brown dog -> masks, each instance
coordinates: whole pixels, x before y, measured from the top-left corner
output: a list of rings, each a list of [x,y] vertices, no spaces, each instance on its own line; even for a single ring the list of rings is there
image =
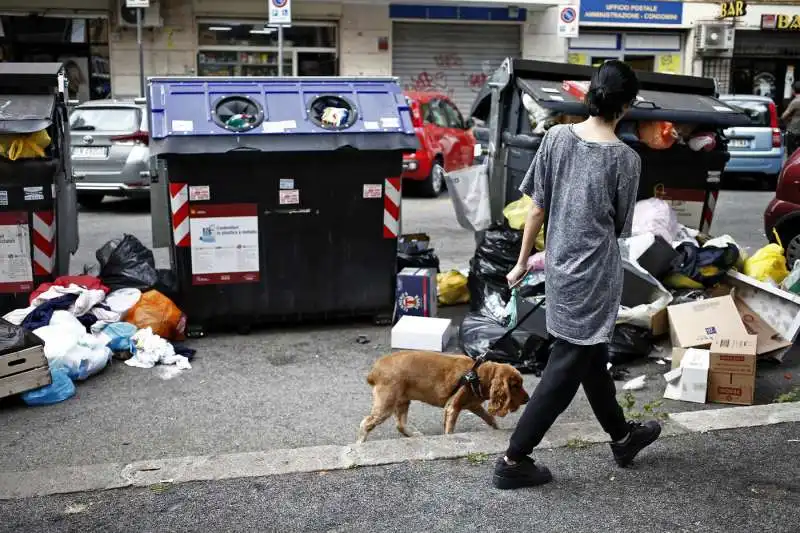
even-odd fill
[[[369,432],[394,414],[399,432],[406,437],[420,434],[407,429],[407,416],[410,402],[416,400],[445,409],[444,428],[446,434],[452,433],[461,410],[466,409],[477,415],[494,429],[498,428],[494,416],[503,417],[528,402],[529,397],[523,387],[522,375],[510,365],[486,361],[477,368],[480,395],[476,396],[469,386],[462,386],[451,396],[460,379],[472,368],[474,361],[467,356],[418,351],[402,351],[382,357],[376,361],[366,380],[373,387],[373,403],[371,413],[360,424],[358,442],[364,442]],[[488,411],[482,406],[485,400],[489,400]]]

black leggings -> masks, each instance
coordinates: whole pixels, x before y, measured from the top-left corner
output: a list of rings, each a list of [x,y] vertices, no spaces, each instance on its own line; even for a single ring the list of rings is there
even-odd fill
[[[616,388],[612,377],[607,368],[608,358],[607,344],[583,346],[556,339],[551,348],[550,356],[540,381],[534,390],[511,437],[507,457],[512,460],[519,460],[523,457],[530,455],[560,414],[570,405],[581,383],[597,420],[614,441],[625,438],[628,433],[628,427],[622,409],[616,400]]]

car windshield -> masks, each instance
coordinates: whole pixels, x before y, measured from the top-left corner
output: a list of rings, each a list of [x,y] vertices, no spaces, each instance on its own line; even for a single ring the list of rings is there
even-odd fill
[[[128,108],[120,107],[108,108],[88,107],[75,109],[70,116],[70,129],[78,131],[101,131],[132,132],[139,129],[141,117],[141,110],[134,108]]]
[[[725,101],[732,107],[741,110],[753,121],[753,125],[770,127],[770,115],[768,105],[767,103],[759,101],[754,101],[740,100],[731,100]]]

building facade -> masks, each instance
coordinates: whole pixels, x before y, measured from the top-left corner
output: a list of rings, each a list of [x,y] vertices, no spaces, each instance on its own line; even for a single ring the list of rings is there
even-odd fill
[[[573,0],[580,17],[578,37],[568,38],[558,36],[562,0],[501,1],[497,0],[437,0],[430,5],[384,0],[292,0],[292,25],[284,31],[284,75],[396,75],[405,89],[448,93],[460,107],[467,108],[487,76],[507,56],[592,65],[613,57],[626,60],[643,70],[713,76],[723,91],[754,92],[773,95],[781,103],[786,97],[787,80],[793,79],[800,51],[800,6],[734,3],[743,9],[727,10],[732,4],[637,0]],[[135,18],[124,6],[125,0],[4,0],[0,9],[0,60],[67,62],[76,99],[137,96],[140,90]],[[268,0],[151,0],[144,18],[145,75],[275,75],[279,72],[277,32],[266,26]],[[719,45],[712,43],[714,36],[730,40]]]

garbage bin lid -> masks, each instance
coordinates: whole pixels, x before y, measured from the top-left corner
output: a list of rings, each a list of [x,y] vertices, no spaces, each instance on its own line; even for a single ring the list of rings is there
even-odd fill
[[[55,62],[47,63],[15,62],[0,62],[0,92],[19,94],[36,94],[51,93],[59,87],[59,74],[63,68],[63,64]]]
[[[51,125],[56,98],[52,95],[6,95],[0,94],[0,133],[9,133],[14,134],[31,133],[45,129]]]

